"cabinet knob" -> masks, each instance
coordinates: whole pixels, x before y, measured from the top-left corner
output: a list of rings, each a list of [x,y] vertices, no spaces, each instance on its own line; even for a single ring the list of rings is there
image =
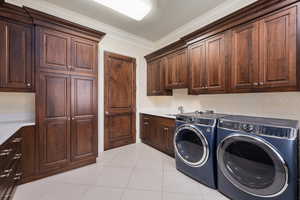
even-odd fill
[[[27,83],[27,87],[31,87],[31,83]]]
[[[144,122],[144,125],[149,125],[149,123],[148,122]]]
[[[264,82],[261,82],[258,84],[263,85],[264,85]]]
[[[256,82],[253,83],[254,86],[258,86],[258,83]]]

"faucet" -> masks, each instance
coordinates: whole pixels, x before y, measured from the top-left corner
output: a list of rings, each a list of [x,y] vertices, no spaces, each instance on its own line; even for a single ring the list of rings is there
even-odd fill
[[[184,113],[184,107],[183,106],[179,106],[178,109],[179,113],[182,114]]]

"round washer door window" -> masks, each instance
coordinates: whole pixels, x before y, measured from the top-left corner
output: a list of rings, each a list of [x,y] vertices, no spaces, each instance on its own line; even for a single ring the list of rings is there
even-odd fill
[[[201,131],[194,126],[190,125],[184,125],[176,129],[175,137],[174,138],[174,142],[175,150],[177,154],[184,162],[190,166],[195,167],[199,167],[204,165],[207,161],[209,155],[208,144],[208,143],[205,137]]]
[[[279,195],[286,190],[288,181],[288,169],[283,159],[277,151],[270,144],[265,141],[255,137],[243,135],[234,135],[224,139],[219,146],[217,154],[218,158],[218,167],[229,181],[239,189],[254,196],[263,197],[274,197]]]

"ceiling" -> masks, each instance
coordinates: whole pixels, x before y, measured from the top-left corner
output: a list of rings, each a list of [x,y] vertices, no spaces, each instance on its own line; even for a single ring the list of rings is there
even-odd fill
[[[93,0],[45,0],[59,6],[74,11],[118,28],[146,39],[153,41],[157,41],[173,31],[213,8],[224,2],[226,0],[156,0],[155,6],[149,15],[145,17],[142,21],[136,21],[114,11],[97,3]]]

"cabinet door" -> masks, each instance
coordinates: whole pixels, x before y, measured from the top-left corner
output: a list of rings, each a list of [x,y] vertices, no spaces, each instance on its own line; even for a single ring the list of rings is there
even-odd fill
[[[159,82],[160,79],[159,74],[160,74],[159,67],[157,65],[157,61],[153,61],[149,63],[148,62],[147,69],[147,90],[148,96],[153,96],[158,94],[159,92],[159,88],[157,86]]]
[[[141,132],[140,136],[142,141],[147,142],[149,142],[150,138],[151,125],[150,120],[151,122],[150,116],[145,115],[141,115],[141,122],[140,126],[141,128]]]
[[[1,59],[2,61],[0,68],[1,80],[1,87],[5,88],[16,89],[20,89],[33,90],[33,76],[32,39],[32,31],[31,27],[5,22],[0,22],[1,29],[0,33],[3,47],[1,45],[2,53]]]
[[[231,73],[231,89],[238,90],[242,89],[245,91],[254,88],[258,86],[258,82],[259,74],[258,76],[259,58],[259,30],[258,23],[252,23],[237,28],[232,31],[232,50]]]
[[[167,90],[165,86],[165,77],[166,59],[164,58],[161,59],[149,62],[147,66],[147,95],[150,96],[160,96],[165,95],[167,96],[172,95],[172,91],[171,90]]]
[[[171,89],[176,88],[178,84],[177,75],[178,77],[177,70],[177,55],[175,52],[174,54],[168,55],[166,58],[165,75],[165,84],[166,88]]]
[[[41,70],[56,70],[67,72],[71,67],[71,61],[70,57],[71,47],[71,39],[70,35],[60,32],[52,30],[38,27],[37,30],[37,45],[36,49],[40,49],[37,52],[37,63],[39,63],[38,68]]]
[[[189,93],[192,94],[198,94],[207,91],[206,86],[207,82],[206,61],[206,43],[204,42],[200,42],[190,47],[189,48],[189,72],[190,76],[189,85]]]
[[[72,88],[71,92],[72,94],[72,116],[71,127],[72,125],[71,134],[71,160],[74,161],[97,156],[98,151],[97,122],[97,94],[96,79],[92,78],[83,77],[77,76],[72,76],[71,82]]]
[[[41,172],[45,172],[61,168],[69,163],[70,159],[70,78],[66,75],[60,75],[49,73],[40,73],[39,88],[37,94],[38,116],[39,143],[40,165]]]
[[[260,21],[260,54],[260,83],[261,87],[265,88],[280,87],[292,86],[296,86],[296,32],[297,24],[296,26],[297,8],[293,6],[292,8],[281,11],[276,14],[267,17]]]
[[[174,126],[169,126],[165,127],[165,131],[164,129],[166,136],[166,152],[170,155],[174,157],[175,156],[174,145],[174,141],[173,143],[174,138],[175,128],[175,123]]]
[[[36,143],[37,136],[35,132],[35,126],[29,126],[22,128],[20,131],[22,138],[22,173],[23,171],[22,179],[22,183],[26,182],[31,178],[35,176],[37,172],[37,147],[36,149],[37,141]]]
[[[225,38],[223,34],[220,35],[212,38],[211,38],[206,41],[206,65],[207,83],[206,88],[207,86],[208,90],[213,92],[216,91],[221,91],[221,92],[225,91],[225,48]]]
[[[98,59],[97,61],[98,43],[79,38],[72,38],[71,43],[71,62],[72,60],[71,68],[72,66],[71,71],[76,72],[87,74],[96,74],[97,72],[97,65]]]
[[[187,88],[188,84],[188,58],[187,51],[185,48],[184,50],[177,52],[177,67],[176,71],[177,83],[177,88]]]

